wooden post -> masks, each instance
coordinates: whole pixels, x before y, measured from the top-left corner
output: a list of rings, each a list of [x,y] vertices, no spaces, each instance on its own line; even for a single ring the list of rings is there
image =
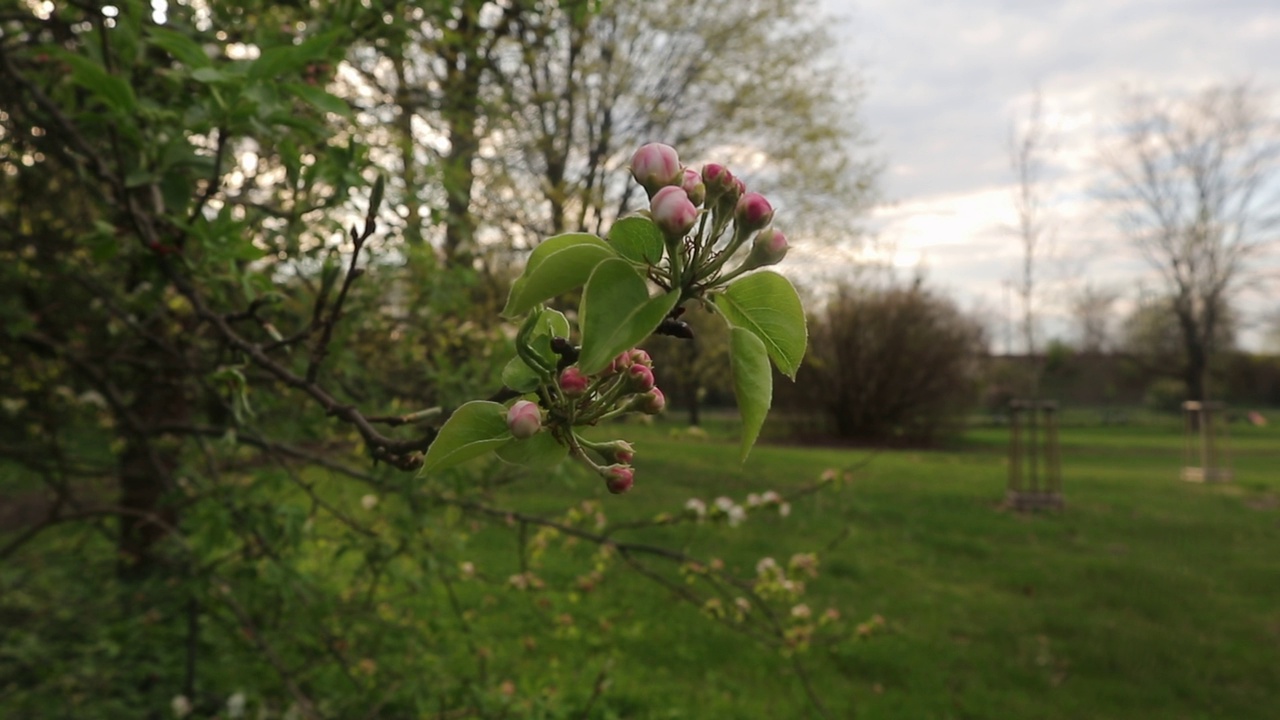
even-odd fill
[[[1015,400],[1010,403],[1010,436],[1007,504],[1020,511],[1046,509],[1062,509],[1064,505],[1062,489],[1061,463],[1056,402]],[[1024,465],[1030,472],[1024,484]],[[1024,428],[1029,432],[1024,441]]]
[[[1230,463],[1229,437],[1224,403],[1188,401],[1183,403],[1184,425],[1184,464],[1180,475],[1183,480],[1193,482],[1226,482],[1234,478]],[[1215,414],[1219,416],[1215,422]]]

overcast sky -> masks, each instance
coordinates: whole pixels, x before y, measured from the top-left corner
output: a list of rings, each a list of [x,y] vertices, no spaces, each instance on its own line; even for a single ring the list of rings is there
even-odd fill
[[[1086,280],[1133,289],[1144,279],[1155,289],[1154,277],[1090,204],[1089,189],[1096,185],[1099,142],[1128,88],[1164,94],[1187,94],[1212,84],[1245,81],[1280,97],[1280,0],[1078,0],[1071,2],[1013,0],[819,0],[825,9],[846,19],[837,31],[843,53],[868,82],[863,117],[886,164],[882,182],[885,204],[873,213],[878,236],[896,246],[895,262],[902,266],[922,265],[930,281],[961,296],[963,302],[1003,314],[1003,282],[1015,275],[1022,247],[1012,233],[1012,179],[1007,148],[1013,121],[1027,114],[1038,86],[1057,152],[1052,156],[1054,213],[1060,262],[1045,270],[1057,279],[1047,287],[1047,306]],[[1067,325],[1051,306],[1045,309],[1049,334],[1068,335]],[[1262,299],[1254,296],[1247,304],[1259,308]]]

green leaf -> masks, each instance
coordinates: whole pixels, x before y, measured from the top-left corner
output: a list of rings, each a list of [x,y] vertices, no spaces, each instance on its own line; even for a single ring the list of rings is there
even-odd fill
[[[734,390],[743,426],[741,460],[745,461],[757,439],[771,405],[772,393],[772,375],[766,346],[755,333],[741,327],[730,327],[730,356]]]
[[[649,298],[647,284],[625,259],[613,258],[600,263],[588,279],[580,307],[582,338],[578,365],[585,374],[593,374],[602,370],[620,352],[634,346],[653,332],[678,301],[680,293],[676,290],[653,298]]]
[[[513,285],[502,315],[508,319],[520,316],[539,303],[581,286],[600,262],[616,255],[612,248],[597,236],[583,233],[556,236],[546,240],[533,251],[522,274]]]
[[[445,469],[482,455],[514,440],[506,424],[506,408],[497,403],[486,401],[472,401],[461,406],[449,417],[428,449],[422,469],[423,473]]]
[[[548,365],[554,367],[559,357],[551,350],[550,343],[553,337],[569,337],[571,331],[568,319],[561,312],[544,307],[533,321],[529,342],[530,348],[545,360]],[[531,392],[537,388],[539,383],[540,375],[517,355],[503,369],[501,379],[507,387],[522,393]]]
[[[229,77],[224,73],[212,67],[200,67],[191,72],[191,77],[196,81],[207,84],[223,83],[228,81]]]
[[[607,240],[621,256],[638,264],[655,265],[661,260],[664,248],[664,237],[662,231],[648,218],[640,216],[633,216],[619,219],[610,229]]]
[[[289,83],[285,85],[287,90],[322,112],[332,113],[348,118],[352,117],[352,110],[346,102],[334,95],[318,87],[301,83]]]
[[[151,44],[164,50],[181,62],[191,68],[204,68],[210,65],[211,61],[201,45],[182,33],[158,26],[149,26],[150,40]]]
[[[507,363],[501,374],[501,380],[505,386],[519,393],[529,393],[537,389],[540,378],[537,372],[527,364],[517,355]]]
[[[136,98],[132,88],[123,78],[111,74],[103,67],[90,59],[61,50],[57,55],[72,67],[71,77],[74,82],[100,98],[107,106],[121,113],[130,113],[137,108]]]
[[[497,456],[505,462],[531,469],[548,469],[555,466],[567,456],[569,449],[556,440],[552,433],[545,430],[530,438],[523,440],[517,440],[501,447],[496,452]]]
[[[713,300],[732,326],[752,330],[764,343],[770,356],[781,372],[793,380],[805,353],[807,341],[807,330],[805,314],[796,290],[786,278],[774,272],[764,271],[745,276],[733,282],[721,293],[714,296]]]
[[[249,65],[248,76],[251,80],[280,79],[295,72],[299,71],[309,63],[324,60],[327,56],[330,48],[343,30],[335,30],[312,37],[298,45],[280,45],[263,49],[259,57]]]

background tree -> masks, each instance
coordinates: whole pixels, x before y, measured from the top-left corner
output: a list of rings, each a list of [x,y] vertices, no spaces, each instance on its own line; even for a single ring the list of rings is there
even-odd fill
[[[538,633],[581,611],[617,621],[619,603],[583,601],[616,563],[682,591],[676,596],[699,609],[732,586],[752,608],[799,600],[798,569],[773,572],[774,596],[681,550],[615,536],[598,502],[528,511],[494,495],[528,476],[497,463],[414,477],[441,425],[462,399],[510,397],[497,376],[514,350],[470,281],[468,228],[477,191],[465,176],[439,194],[404,185],[393,188],[399,211],[415,200],[441,211],[438,233],[458,273],[435,273],[431,246],[379,233],[379,165],[391,155],[366,149],[351,121],[362,100],[330,93],[351,87],[344,62],[359,40],[408,36],[404,12],[426,36],[443,79],[465,90],[502,40],[505,12],[542,12],[544,4],[440,4],[375,12],[354,1],[301,6],[249,0],[168,4],[163,12],[140,0],[110,5],[27,3],[0,13],[0,412],[0,473],[4,495],[27,510],[1,543],[0,644],[11,649],[0,666],[0,714],[39,718],[49,710],[102,718],[168,714],[219,715],[236,694],[269,717],[502,716],[515,712],[500,678],[525,677],[536,688],[573,686],[553,699],[525,697],[519,711],[591,708],[602,688],[607,642],[584,648],[568,670],[510,639],[519,617]],[[471,138],[485,138],[474,98],[465,95],[431,114],[464,151],[418,167],[468,174]],[[791,651],[812,631],[771,610],[741,624],[766,644]],[[513,547],[507,562],[476,570],[468,561],[474,546]],[[623,534],[709,518],[685,513],[618,527]],[[548,582],[537,576],[548,553],[563,554]],[[692,588],[680,572],[706,568]]]
[[[1234,295],[1246,285],[1258,259],[1274,241],[1280,217],[1280,188],[1275,184],[1280,163],[1280,130],[1263,94],[1247,85],[1213,87],[1182,100],[1161,100],[1139,95],[1129,97],[1117,140],[1106,149],[1106,163],[1112,177],[1106,195],[1116,213],[1118,226],[1159,274],[1178,325],[1185,388],[1189,399],[1206,400],[1209,365],[1219,346],[1224,313]]]
[[[1078,339],[1078,348],[1082,353],[1103,354],[1113,349],[1115,344],[1115,327],[1114,308],[1121,296],[1119,289],[1087,283],[1070,297],[1070,308]]]
[[[1038,89],[1033,96],[1032,104],[1025,122],[1015,124],[1009,143],[1009,159],[1016,178],[1014,205],[1017,220],[1016,233],[1022,252],[1020,271],[1014,284],[1021,306],[1020,331],[1028,363],[1027,398],[1038,399],[1042,364],[1038,358],[1037,315],[1037,287],[1041,279],[1036,272],[1044,260],[1049,240],[1046,214],[1044,185],[1045,157],[1050,148],[1043,116],[1042,99]]]
[[[966,316],[952,301],[928,289],[918,280],[908,285],[890,284],[878,287],[848,284],[841,285],[810,318],[810,357],[802,369],[796,385],[780,385],[776,405],[785,414],[813,423],[841,439],[878,442],[929,443],[951,430],[977,399],[978,359],[986,350],[986,338],[980,323]]]

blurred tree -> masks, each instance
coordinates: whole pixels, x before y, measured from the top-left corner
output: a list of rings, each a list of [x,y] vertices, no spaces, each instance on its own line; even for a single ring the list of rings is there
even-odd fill
[[[1161,276],[1177,326],[1187,398],[1206,400],[1208,371],[1213,355],[1220,350],[1221,327],[1231,297],[1245,285],[1259,256],[1274,242],[1280,223],[1280,190],[1276,183],[1280,162],[1280,126],[1260,91],[1247,85],[1212,87],[1194,96],[1177,102],[1136,95],[1130,97],[1122,120],[1121,137],[1107,149],[1106,162],[1112,178],[1106,194],[1116,212],[1119,226]]]
[[[977,399],[977,359],[985,353],[986,339],[980,323],[962,313],[954,302],[926,288],[918,281],[906,286],[873,287],[842,285],[810,319],[810,354],[795,383],[777,386],[775,404],[784,411],[804,415],[819,411],[838,438],[882,442],[930,442],[949,429]]]
[[[708,159],[730,164],[759,191],[777,198],[797,225],[788,229],[845,238],[872,196],[877,165],[865,155],[858,110],[860,84],[848,68],[839,66],[825,19],[809,2],[714,0],[693,5],[671,1],[618,0],[600,5],[582,0],[555,3],[462,3],[442,25],[417,7],[401,6],[378,34],[352,47],[335,91],[352,99],[373,155],[402,168],[388,195],[399,208],[406,238],[429,237],[419,220],[428,215],[445,227],[436,240],[450,258],[464,245],[502,257],[564,231],[600,231],[616,217],[639,205],[633,184],[620,181],[633,148],[656,139],[679,147],[685,160]]]
[[[1167,296],[1144,294],[1139,297],[1136,307],[1122,321],[1120,347],[1152,374],[1166,375],[1179,372],[1185,352],[1185,339],[1179,316],[1172,310],[1177,300]],[[1212,345],[1217,351],[1229,351],[1235,346],[1236,324],[1233,311],[1225,303],[1225,298],[1219,298],[1218,307],[1214,310],[1215,324]]]
[[[1078,349],[1083,353],[1102,354],[1113,349],[1115,341],[1114,334],[1115,319],[1113,313],[1115,305],[1121,296],[1120,291],[1114,288],[1087,283],[1074,293],[1070,299],[1070,306],[1078,338]]]
[[[510,628],[584,612],[586,594],[617,561],[663,583],[679,585],[695,614],[731,585],[751,609],[799,602],[800,585],[770,588],[786,575],[744,582],[681,551],[614,536],[599,503],[588,501],[545,515],[494,505],[492,492],[519,477],[506,465],[413,477],[442,420],[464,399],[505,396],[497,377],[513,348],[481,301],[491,296],[461,259],[474,250],[476,161],[487,133],[490,61],[520,13],[551,12],[546,3],[274,3],[257,0],[152,3],[122,0],[110,4],[22,2],[0,12],[0,491],[35,508],[17,528],[2,528],[0,716],[220,717],[233,697],[272,717],[502,717],[515,713],[590,714],[605,677],[511,643]],[[422,33],[434,74],[422,104],[445,145],[399,181],[398,210],[435,205],[454,272],[436,272],[433,249],[404,221],[406,244],[375,232],[383,185],[373,167],[414,143],[388,142],[378,155],[362,147],[353,115],[383,112],[352,93],[346,61],[366,43],[382,49]],[[721,618],[790,653],[818,631],[774,610]],[[518,537],[510,563],[475,570],[467,540],[490,526]],[[534,574],[547,553],[558,554],[555,586]],[[614,651],[593,637],[574,658],[601,659]],[[501,683],[504,677],[531,678],[518,703]],[[705,568],[694,583],[680,574],[689,567]],[[703,520],[676,513],[659,524]],[[580,684],[552,697],[541,689]],[[439,178],[443,195],[422,189]]]

